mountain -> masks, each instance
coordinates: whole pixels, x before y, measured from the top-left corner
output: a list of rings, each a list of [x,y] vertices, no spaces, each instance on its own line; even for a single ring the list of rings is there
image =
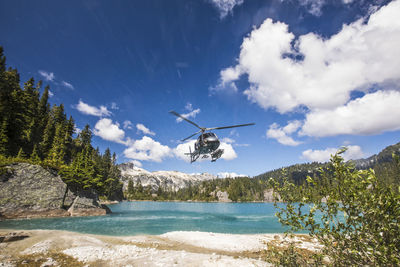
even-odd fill
[[[372,155],[366,159],[362,159],[354,160],[354,164],[355,162],[356,168],[363,169],[373,168],[377,165],[393,162],[392,153],[399,154],[400,154],[400,141],[399,143],[392,145],[389,146],[383,149],[380,153]]]
[[[176,171],[162,171],[150,172],[144,169],[140,168],[136,166],[132,163],[123,163],[118,166],[121,172],[123,185],[123,191],[127,190],[129,180],[132,180],[135,186],[139,181],[143,187],[151,187],[152,191],[157,191],[160,186],[163,188],[169,188],[175,191],[189,186],[190,185],[194,185],[208,180],[217,179],[218,177],[208,173],[196,174],[189,174]]]
[[[393,161],[392,153],[400,155],[400,141],[399,143],[385,147],[382,151],[367,158],[348,161],[354,164],[357,169],[373,169],[380,180],[387,184],[400,184],[400,166]],[[322,163],[314,162],[312,163],[296,164],[263,173],[254,177],[259,179],[266,180],[272,177],[278,180],[284,178],[283,170],[285,170],[289,178],[296,184],[302,184],[307,176],[317,175],[319,171],[319,168],[326,166],[327,163]]]

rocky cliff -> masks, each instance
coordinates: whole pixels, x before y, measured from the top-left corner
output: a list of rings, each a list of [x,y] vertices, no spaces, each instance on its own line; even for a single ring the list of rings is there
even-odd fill
[[[67,186],[57,174],[47,170],[40,166],[26,163],[17,163],[6,167],[6,172],[0,176],[0,218],[23,218],[46,217],[77,216],[86,216],[103,215],[110,211],[106,206],[101,206],[98,202],[98,197],[96,193],[91,191],[87,191],[71,192],[69,189],[66,193]],[[62,203],[65,195],[64,205]]]
[[[217,179],[218,177],[207,173],[197,174],[188,174],[176,171],[162,171],[150,172],[136,166],[132,163],[124,163],[119,166],[122,176],[122,180],[124,184],[123,190],[126,190],[129,180],[133,181],[135,186],[139,180],[143,187],[150,186],[154,192],[161,186],[164,188],[169,188],[176,191],[177,190],[186,187],[190,184],[194,184],[199,183],[206,180]]]

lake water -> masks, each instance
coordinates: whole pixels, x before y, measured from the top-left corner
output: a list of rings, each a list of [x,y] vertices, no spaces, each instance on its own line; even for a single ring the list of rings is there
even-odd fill
[[[0,221],[0,228],[25,229],[51,229],[72,231],[84,233],[119,236],[144,234],[157,235],[172,231],[198,231],[222,233],[244,234],[267,233],[281,233],[285,231],[274,215],[276,211],[272,203],[221,203],[177,202],[146,202],[124,202],[112,205],[108,205],[113,213],[105,216],[87,217],[76,217],[12,220]]]

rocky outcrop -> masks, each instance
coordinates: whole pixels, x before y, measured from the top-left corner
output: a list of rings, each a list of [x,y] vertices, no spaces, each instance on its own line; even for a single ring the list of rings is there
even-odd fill
[[[77,195],[72,204],[68,210],[71,216],[95,216],[104,215],[111,212],[107,206],[99,204],[98,200],[97,195],[95,192],[91,191],[82,191],[77,193]]]
[[[65,196],[67,186],[57,174],[45,169],[38,165],[33,165],[26,163],[18,163],[5,167],[7,170],[0,178],[0,218],[26,218],[49,217],[77,216],[104,215],[108,210],[98,204],[98,196],[93,192],[89,192],[83,191],[74,193],[68,190]],[[68,211],[65,207],[69,207]],[[65,199],[63,204],[64,194]]]
[[[264,201],[267,202],[274,202],[275,200],[274,192],[273,189],[266,189],[266,191],[265,189],[263,193],[264,195]],[[281,199],[278,193],[276,193],[277,196],[279,200],[277,201],[281,201]]]
[[[225,191],[217,191],[216,194],[217,197],[219,202],[232,202],[231,198],[230,200],[229,198],[229,194]]]
[[[218,177],[207,173],[197,174],[189,174],[176,171],[162,171],[150,172],[141,168],[137,167],[132,163],[126,163],[118,165],[120,170],[121,170],[122,178],[124,185],[123,190],[127,190],[127,187],[129,180],[132,180],[135,186],[139,180],[143,187],[150,187],[153,191],[157,191],[159,187],[166,188],[177,191],[182,188],[189,186],[189,184],[195,184],[207,180],[217,179]]]

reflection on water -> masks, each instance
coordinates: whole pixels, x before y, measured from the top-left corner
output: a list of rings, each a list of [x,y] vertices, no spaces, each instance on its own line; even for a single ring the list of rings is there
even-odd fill
[[[274,215],[276,211],[271,203],[199,203],[177,202],[123,202],[118,204],[110,205],[109,206],[113,213],[105,216],[87,217],[50,218],[42,219],[9,220],[0,222],[0,228],[27,229],[51,229],[64,230],[95,234],[116,235],[160,234],[172,231],[201,231],[210,232],[246,234],[255,233],[280,233],[285,231]]]

